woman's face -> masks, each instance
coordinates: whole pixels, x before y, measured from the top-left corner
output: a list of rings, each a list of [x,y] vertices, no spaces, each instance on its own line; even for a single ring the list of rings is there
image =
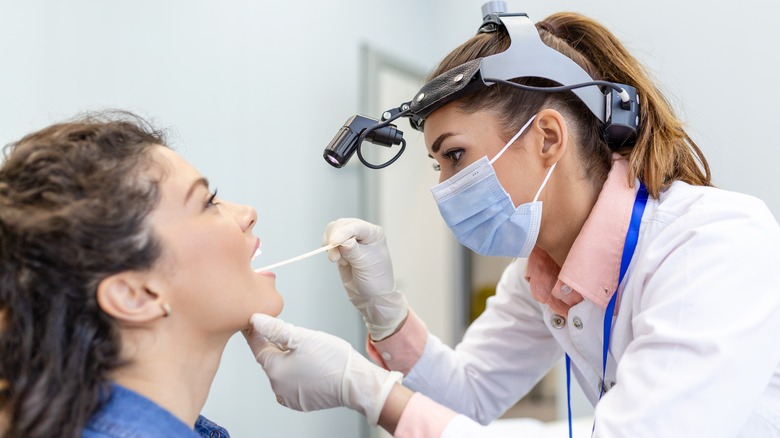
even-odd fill
[[[257,312],[277,316],[282,310],[283,300],[275,288],[275,276],[271,273],[256,273],[249,264],[260,243],[260,239],[251,234],[257,218],[254,208],[235,204],[216,198],[199,172],[172,150],[159,146],[152,151],[154,160],[163,170],[163,177],[160,183],[160,202],[150,216],[153,232],[162,242],[162,256],[155,268],[160,274],[166,293],[165,299],[171,308],[171,316],[192,326],[187,329],[206,334],[231,334],[245,327],[251,314]]]
[[[456,103],[450,103],[435,111],[426,118],[424,136],[429,155],[437,162],[440,169],[439,182],[447,180],[461,170],[484,156],[490,160],[497,155],[509,139],[504,136],[499,120],[492,112],[486,111],[466,112],[460,109]],[[510,195],[515,206],[531,200],[541,180],[537,175],[530,175],[524,168],[528,158],[526,148],[520,146],[528,134],[526,132],[492,164],[502,186]]]

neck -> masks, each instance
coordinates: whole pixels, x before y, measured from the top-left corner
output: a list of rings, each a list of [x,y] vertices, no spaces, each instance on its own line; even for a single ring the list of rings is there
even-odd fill
[[[131,362],[115,371],[113,377],[115,382],[146,397],[168,411],[186,424],[193,427],[205,403],[223,351],[228,339],[209,342],[192,338],[186,339],[158,332],[151,333],[141,329],[131,333],[123,333],[123,357],[130,358]]]
[[[543,202],[542,225],[537,245],[541,249],[545,251],[559,267],[563,265],[574,242],[580,233],[598,198],[601,185],[596,189],[589,181],[570,176],[579,174],[565,169],[560,169],[556,171],[560,177],[547,193]]]

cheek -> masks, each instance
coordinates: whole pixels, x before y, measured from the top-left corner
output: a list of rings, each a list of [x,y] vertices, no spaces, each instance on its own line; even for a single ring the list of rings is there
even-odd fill
[[[535,194],[535,190],[529,182],[527,175],[517,169],[505,168],[496,170],[497,175],[502,186],[510,196],[515,207],[528,202],[532,201]]]
[[[177,242],[176,248],[179,260],[193,266],[210,266],[217,267],[231,263],[237,263],[244,258],[248,267],[250,262],[246,242],[242,239],[230,234],[223,232],[216,228],[212,228],[207,231],[194,231],[189,233]],[[193,269],[185,267],[183,269]]]
[[[440,172],[439,181],[441,183],[448,180],[449,179],[453,176],[454,176],[454,173],[450,171],[443,171],[443,170]]]
[[[196,228],[181,229],[168,234],[169,238],[164,243],[166,253],[164,257],[164,268],[169,280],[174,287],[192,294],[206,292],[213,289],[222,290],[221,285],[228,285],[236,275],[237,271],[242,268],[249,269],[249,255],[242,240],[217,232],[213,228],[205,232]]]

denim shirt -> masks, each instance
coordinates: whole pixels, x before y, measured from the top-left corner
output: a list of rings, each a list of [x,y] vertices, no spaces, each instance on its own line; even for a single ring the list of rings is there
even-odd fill
[[[104,406],[93,414],[82,432],[82,438],[166,438],[171,437],[180,438],[230,438],[226,430],[202,416],[197,419],[194,430],[169,412],[148,399],[128,389],[116,384],[112,384],[109,398]]]

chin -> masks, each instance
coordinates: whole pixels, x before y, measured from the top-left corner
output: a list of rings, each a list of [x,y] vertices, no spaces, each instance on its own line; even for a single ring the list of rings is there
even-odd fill
[[[268,314],[275,317],[279,315],[283,309],[284,307],[284,299],[280,296],[282,295],[278,295],[278,300],[277,304]]]
[[[275,317],[280,314],[284,307],[284,299],[277,293],[273,296],[269,297],[257,306],[254,306],[251,313],[260,313],[268,315]]]

